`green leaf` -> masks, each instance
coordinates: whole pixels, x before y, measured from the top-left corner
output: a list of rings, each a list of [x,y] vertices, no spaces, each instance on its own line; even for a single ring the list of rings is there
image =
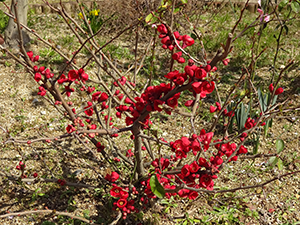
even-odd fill
[[[283,140],[279,139],[277,139],[276,142],[276,146],[277,154],[279,154],[284,148],[284,144]]]
[[[50,221],[45,221],[40,225],[55,225],[55,223]]]
[[[278,157],[274,156],[270,157],[270,158],[268,162],[269,167],[270,166],[274,166],[278,161]]]
[[[298,2],[294,1],[291,3],[291,7],[294,12],[297,13],[300,11],[300,4]]]
[[[153,18],[153,16],[151,12],[145,19],[146,24],[147,23],[150,23]]]
[[[283,163],[281,159],[279,157],[278,160],[278,164],[277,162],[278,168],[279,170],[283,170]]]
[[[174,11],[174,13],[176,13],[180,11],[180,8],[175,8]]]
[[[257,136],[254,148],[253,149],[253,153],[254,155],[258,153],[258,149],[260,141],[259,143],[259,141],[260,135],[257,135]]]
[[[163,198],[165,195],[165,191],[163,187],[159,182],[157,177],[155,174],[151,176],[150,180],[150,184],[151,190],[155,196],[156,195],[159,198]]]
[[[289,2],[289,0],[283,0],[283,2],[282,0],[278,6],[278,10],[281,11],[282,11],[282,10]]]
[[[180,1],[184,4],[187,4],[188,2],[188,0],[182,0]]]

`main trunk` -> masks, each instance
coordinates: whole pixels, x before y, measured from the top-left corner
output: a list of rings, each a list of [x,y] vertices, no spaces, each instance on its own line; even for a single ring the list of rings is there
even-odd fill
[[[9,47],[14,48],[18,48],[19,46],[19,41],[20,39],[17,24],[14,20],[15,19],[10,18],[8,24],[8,25],[5,31],[5,42]],[[12,0],[11,6],[11,10],[13,14],[18,13],[17,15],[20,23],[26,25],[27,25],[27,20],[28,4],[28,0]],[[22,29],[23,43],[24,45],[30,42],[30,38],[28,34],[26,33],[25,29]],[[17,12],[15,12],[15,3],[16,5]]]

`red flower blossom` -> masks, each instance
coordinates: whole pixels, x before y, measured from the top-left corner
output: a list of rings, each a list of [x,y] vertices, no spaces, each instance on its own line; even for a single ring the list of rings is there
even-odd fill
[[[77,71],[75,70],[70,70],[68,74],[69,81],[76,81],[74,80],[79,79],[79,75]]]
[[[189,100],[187,101],[186,101],[184,105],[187,107],[190,107],[194,105],[194,100]]]
[[[199,180],[199,183],[201,186],[206,188],[207,187],[212,184],[210,183],[213,182],[211,176],[207,175],[209,174],[204,174],[202,175],[201,176]]]
[[[272,94],[273,93],[274,87],[272,82],[269,86],[269,90]]]
[[[170,97],[167,101],[167,105],[173,108],[177,107],[178,103],[178,102],[177,98],[173,97],[171,99]]]
[[[195,71],[195,77],[198,79],[203,80],[207,75],[207,73],[205,69],[198,67]]]
[[[34,78],[36,82],[39,82],[42,78],[40,73],[35,73],[35,74]]]
[[[200,168],[196,161],[194,161],[191,165],[190,163],[189,169],[191,173],[196,173],[199,169]]]
[[[92,96],[92,101],[97,101],[98,100],[101,93],[100,91],[93,93]]]
[[[157,26],[157,31],[160,33],[164,34],[168,33],[168,31],[166,27],[164,26],[166,25],[161,24]]]
[[[105,177],[106,180],[112,182],[114,182],[118,180],[119,178],[119,174],[113,171],[111,174],[107,174]]]
[[[199,193],[198,195],[198,192],[194,191],[190,191],[189,195],[188,196],[189,199],[194,200],[198,197]]]
[[[280,88],[279,88],[275,91],[275,95],[277,95],[282,94],[284,90],[283,89],[281,86]]]
[[[110,190],[110,194],[112,197],[116,197],[117,198],[121,197],[121,193],[122,189],[121,187],[116,186],[114,187]]]
[[[125,199],[119,199],[117,202],[117,206],[120,208],[122,208],[126,206],[127,204],[127,200]]]
[[[185,177],[189,176],[190,174],[190,169],[189,165],[184,165],[186,166],[183,166],[181,170],[181,174]]]
[[[69,124],[66,128],[67,132],[70,133],[74,132],[76,129],[76,128]]]
[[[87,116],[92,116],[93,114],[93,108],[91,106],[93,105],[92,102],[87,102],[88,106],[84,107],[84,109],[90,108],[88,110],[84,111]]]

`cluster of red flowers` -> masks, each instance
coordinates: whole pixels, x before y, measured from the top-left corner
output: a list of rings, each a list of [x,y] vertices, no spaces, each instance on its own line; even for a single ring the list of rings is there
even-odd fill
[[[172,146],[172,151],[175,152],[176,156],[176,160],[179,159],[186,158],[188,152],[192,151],[195,156],[200,150],[206,151],[208,148],[214,134],[213,132],[206,133],[204,129],[202,129],[199,136],[195,134],[193,134],[191,138],[183,137],[179,139],[174,142],[170,142],[171,148]]]
[[[136,103],[131,102],[131,104],[129,107],[119,106],[118,108],[119,112],[117,112],[117,117],[121,111],[122,113],[123,111],[124,110],[130,112],[133,117],[126,117],[126,124],[127,126],[133,124],[135,120],[139,117],[141,113],[145,110],[149,112],[155,111],[159,111],[159,112],[163,110],[160,106],[165,103],[172,108],[173,108],[177,107],[178,103],[178,98],[180,97],[180,93],[175,94],[173,97],[171,97],[165,102],[161,100],[162,97],[172,90],[171,84],[169,84],[161,83],[160,85],[156,86],[149,86],[141,96],[142,97],[135,97]],[[149,114],[148,114],[144,120],[145,121],[141,121],[144,129],[147,129],[151,123]],[[166,113],[171,114],[171,111],[164,109]]]
[[[103,145],[99,142],[96,144],[97,150],[97,152],[100,152],[104,150],[105,146]]]
[[[26,166],[24,163],[25,162],[20,161],[19,163],[20,164],[16,166],[16,169],[19,170],[24,171],[24,170]]]
[[[66,181],[62,179],[58,179],[57,182],[59,184],[62,186],[66,185]]]
[[[113,210],[121,210],[123,211],[122,215],[123,215],[122,219],[126,219],[127,215],[133,212],[138,214],[139,210],[135,208],[134,204],[135,202],[133,199],[129,200],[128,201],[129,193],[129,189],[128,187],[124,188],[120,187],[115,184],[113,184],[113,188],[110,191],[110,195],[113,197],[119,199],[113,203]],[[133,187],[132,190],[132,195],[137,195],[138,193],[135,187]]]
[[[62,84],[66,82],[82,81],[84,84],[88,79],[89,77],[81,67],[78,71],[76,70],[70,70],[68,73],[68,79],[63,73],[57,81],[60,84]]]
[[[110,175],[109,172],[105,177],[106,180],[113,183],[117,181],[119,178],[119,174],[118,173],[113,171],[113,173],[112,171]]]
[[[172,52],[175,47],[178,48],[176,44],[176,43],[183,49],[194,44],[194,39],[189,36],[190,35],[185,35],[181,36],[178,31],[174,32],[173,35],[168,30],[164,24],[161,24],[157,26],[157,31],[160,33],[159,38],[161,39],[162,47],[162,48],[171,50]],[[172,57],[175,60],[179,63],[183,63],[186,61],[185,60],[182,56],[182,52],[180,51],[178,52],[173,54]],[[182,44],[179,43],[182,41]],[[175,36],[175,40],[174,38]]]
[[[32,62],[35,62],[39,60],[39,55],[37,55],[34,57],[33,58],[33,53],[34,52],[30,51],[28,52],[27,53],[27,54],[29,58]]]
[[[273,94],[278,95],[283,93],[283,91],[284,91],[282,87],[278,87],[280,88],[276,89],[275,93]],[[269,90],[272,94],[274,90],[274,88],[273,83],[272,82],[269,86]]]

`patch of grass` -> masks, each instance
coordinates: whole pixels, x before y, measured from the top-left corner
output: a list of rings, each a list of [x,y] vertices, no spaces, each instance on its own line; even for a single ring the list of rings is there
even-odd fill
[[[9,17],[5,15],[1,10],[0,12],[0,33],[3,33],[8,23],[9,19]]]
[[[42,63],[57,63],[59,64],[64,62],[64,58],[57,53],[51,48],[45,48],[40,50],[40,56],[44,59],[49,59],[46,61],[42,61]]]

